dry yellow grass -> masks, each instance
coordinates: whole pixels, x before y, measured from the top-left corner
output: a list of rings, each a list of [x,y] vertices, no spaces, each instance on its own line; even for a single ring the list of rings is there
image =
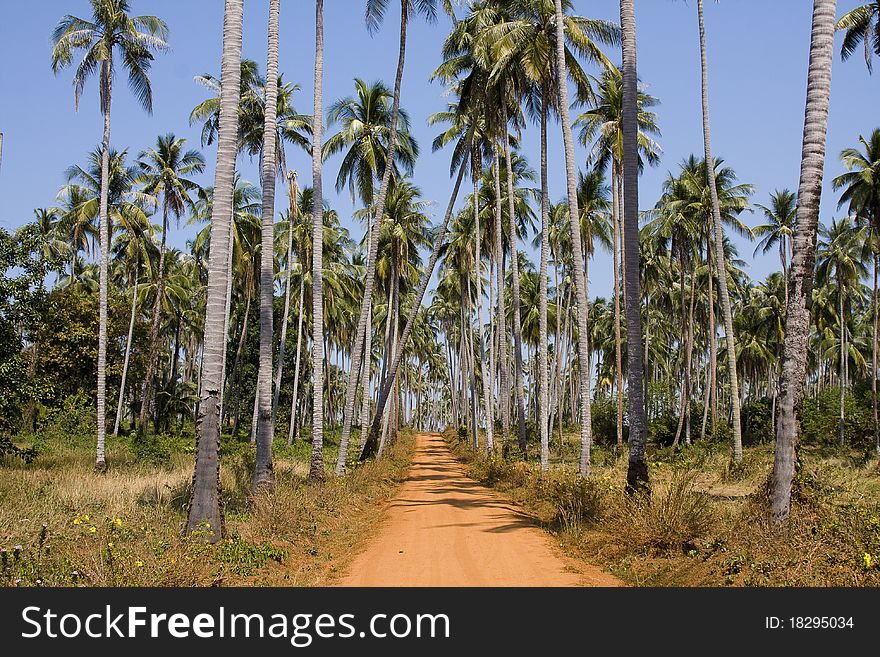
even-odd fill
[[[588,483],[575,484],[576,436],[570,436],[572,447],[562,463],[558,456],[549,474],[541,475],[536,464],[511,463],[474,456],[467,445],[449,436],[458,456],[469,463],[472,477],[499,489],[540,519],[570,554],[604,567],[633,586],[876,586],[880,584],[880,465],[854,452],[803,448],[801,456],[802,465],[796,480],[793,510],[789,525],[782,529],[769,524],[766,501],[767,485],[772,466],[772,446],[747,447],[743,464],[732,468],[725,445],[696,445],[676,453],[671,450],[652,450],[649,456],[652,498],[634,502],[623,493],[627,460],[603,448],[594,448],[594,467]],[[572,522],[573,510],[586,509],[579,521]]]
[[[121,440],[113,446],[110,469],[104,474],[93,473],[91,449],[67,446],[54,448],[28,465],[16,460],[0,461],[0,585],[102,585],[121,586],[280,585],[307,586],[328,581],[356,546],[368,536],[381,509],[381,502],[395,491],[405,475],[411,454],[412,438],[403,433],[384,459],[357,468],[345,478],[331,477],[322,487],[305,484],[308,465],[296,451],[276,460],[276,490],[253,498],[249,493],[252,458],[247,449],[223,457],[221,470],[228,538],[214,546],[182,536],[192,471],[192,455],[173,452],[162,468],[138,460]]]

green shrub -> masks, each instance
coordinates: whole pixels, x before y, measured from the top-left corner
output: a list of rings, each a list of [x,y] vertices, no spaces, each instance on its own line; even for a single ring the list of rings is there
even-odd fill
[[[233,536],[220,544],[217,554],[218,560],[231,566],[231,571],[235,574],[241,576],[249,576],[253,575],[270,560],[281,564],[286,556],[286,552],[274,546],[267,542],[259,545],[250,543],[237,536]]]

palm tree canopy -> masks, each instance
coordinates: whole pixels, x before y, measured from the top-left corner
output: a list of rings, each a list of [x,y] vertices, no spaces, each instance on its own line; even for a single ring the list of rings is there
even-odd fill
[[[89,21],[68,14],[59,21],[52,34],[53,49],[51,56],[53,73],[57,73],[73,64],[75,51],[85,51],[77,67],[73,82],[77,109],[87,80],[100,68],[101,110],[105,110],[109,100],[106,96],[112,82],[112,71],[108,71],[105,63],[112,61],[114,50],[118,50],[123,66],[127,72],[129,85],[133,94],[147,112],[152,113],[152,88],[148,76],[153,60],[153,52],[167,50],[168,29],[166,24],[155,16],[130,16],[130,3],[126,0],[90,0],[93,20]]]
[[[353,203],[357,195],[366,205],[371,205],[375,196],[376,182],[384,175],[390,139],[393,93],[380,81],[369,83],[355,77],[355,95],[336,100],[328,110],[328,124],[340,124],[340,131],[330,136],[323,147],[323,156],[325,160],[335,154],[345,151],[336,182],[336,188],[339,192],[348,184]],[[412,174],[419,152],[418,144],[410,133],[411,127],[409,114],[400,108],[397,130],[394,169],[395,176]]]

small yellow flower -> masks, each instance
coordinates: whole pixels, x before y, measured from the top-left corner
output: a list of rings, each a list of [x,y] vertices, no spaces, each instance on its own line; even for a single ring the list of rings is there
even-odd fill
[[[865,563],[865,568],[869,568],[868,569],[872,567],[873,559],[871,554],[869,553],[865,553],[863,557],[864,565]]]
[[[81,518],[85,521],[87,521],[89,520],[89,516],[87,515],[85,515]]]
[[[110,542],[107,544],[108,548],[112,549],[114,547],[114,543],[112,542]]]
[[[115,518],[114,520],[113,518],[112,524],[117,527],[121,527],[122,526],[122,522],[121,518]]]
[[[82,523],[82,519],[78,517],[73,520],[73,524],[75,525],[79,525]]]
[[[92,533],[96,533],[97,529],[95,526],[91,526],[89,529],[89,532]]]
[[[140,560],[137,560],[135,563],[136,567],[140,568],[144,566],[144,562]]]

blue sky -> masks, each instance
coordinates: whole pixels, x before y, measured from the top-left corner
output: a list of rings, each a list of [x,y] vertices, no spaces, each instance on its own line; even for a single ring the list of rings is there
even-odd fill
[[[752,202],[765,204],[773,188],[797,188],[805,94],[812,1],[805,0],[726,0],[706,3],[710,59],[712,127],[715,153],[757,190]],[[87,153],[99,143],[102,125],[94,81],[87,88],[79,112],[75,113],[70,71],[53,76],[49,63],[49,33],[63,13],[88,17],[88,0],[42,0],[36,12],[33,3],[4,2],[0,14],[0,85],[5,99],[0,104],[0,129],[5,135],[0,183],[0,226],[11,229],[30,220],[33,208],[52,205],[68,165],[83,162]],[[160,15],[169,24],[172,52],[158,56],[151,74],[154,91],[154,114],[148,117],[133,100],[122,77],[116,82],[112,113],[112,143],[134,155],[169,130],[199,148],[199,126],[188,126],[189,111],[208,93],[192,79],[203,72],[219,73],[223,2],[219,0],[131,0],[134,13]],[[664,154],[660,166],[645,172],[640,187],[641,209],[651,208],[659,196],[663,178],[691,153],[702,153],[699,95],[699,64],[695,1],[637,0],[639,73],[648,91],[662,101],[657,110]],[[397,54],[397,13],[394,4],[384,27],[372,37],[365,30],[361,0],[327,0],[326,7],[325,103],[352,93],[354,76],[392,83]],[[444,16],[433,26],[417,20],[411,27],[403,99],[423,151],[414,178],[433,205],[434,222],[441,220],[450,189],[447,153],[431,154],[430,144],[436,131],[425,124],[428,115],[445,107],[444,88],[429,81],[450,23]],[[822,209],[823,222],[840,215],[829,179],[842,172],[837,154],[880,125],[880,79],[869,75],[860,57],[843,63],[835,54],[825,187]],[[305,0],[282,1],[280,67],[286,80],[302,85],[295,104],[302,113],[311,113],[314,57],[314,4]],[[267,1],[246,0],[243,55],[265,66]],[[325,167],[325,193],[358,241],[364,229],[350,219],[353,209],[347,190],[338,196],[333,189],[339,162],[334,158]],[[565,194],[564,165],[559,129],[553,129],[549,148],[551,197],[555,202]],[[619,11],[616,0],[574,0],[578,14],[617,21]],[[600,253],[591,269],[591,295],[606,295],[610,288],[610,257]],[[774,255],[752,259],[752,247],[741,243],[741,253],[756,279],[779,267]],[[301,182],[310,178],[310,163],[306,154],[289,149],[289,165],[301,172]],[[537,129],[527,131],[523,148],[533,167],[538,167]],[[200,182],[213,185],[214,146],[203,149],[209,166]],[[244,158],[239,167],[245,178],[258,182],[257,163]],[[182,248],[195,229],[182,226],[171,238],[171,244]],[[840,14],[862,3],[858,0],[839,0]],[[760,214],[743,216],[752,226],[760,222]],[[583,162],[586,150],[578,147],[578,159]]]

